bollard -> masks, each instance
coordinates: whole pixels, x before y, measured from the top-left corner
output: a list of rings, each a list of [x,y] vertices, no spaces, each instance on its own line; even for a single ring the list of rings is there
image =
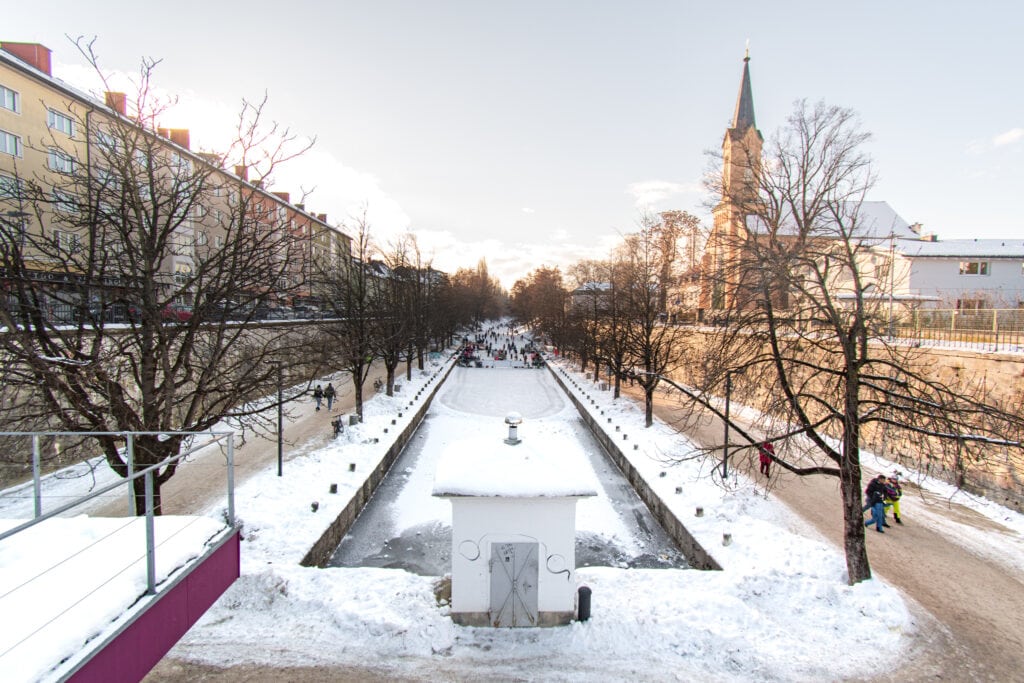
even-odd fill
[[[396,419],[392,419],[391,422],[392,425],[396,425],[397,424],[397,420]]]
[[[677,486],[675,489],[675,493],[677,494],[681,494],[683,489],[682,488],[681,486]]]
[[[589,620],[591,615],[591,600],[592,590],[587,586],[581,586],[578,590],[578,619],[581,623]]]
[[[703,507],[698,506],[697,508],[696,506],[695,516],[698,517],[703,517],[704,513],[704,511]]]
[[[634,444],[634,450],[638,450],[639,446],[639,444]]]
[[[659,471],[659,477],[663,478],[665,477],[667,473],[665,471],[661,471],[660,473]]]
[[[354,463],[350,463],[349,466],[349,470],[350,472],[354,472],[356,469],[356,464]]]
[[[722,545],[727,546],[731,545],[732,541],[732,533],[723,533]]]
[[[319,503],[317,501],[313,501],[311,504],[311,511],[315,513],[316,512],[317,512],[319,507]]]
[[[332,494],[337,494],[338,490],[338,485],[335,483],[331,483],[329,488],[329,492]]]

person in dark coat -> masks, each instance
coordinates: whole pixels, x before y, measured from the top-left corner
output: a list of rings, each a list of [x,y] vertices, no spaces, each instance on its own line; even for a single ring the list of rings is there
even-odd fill
[[[336,394],[332,384],[330,382],[324,390],[323,395],[327,402],[327,409],[329,412],[332,408],[333,402]]]
[[[323,390],[320,385],[316,385],[316,386],[313,392],[313,397],[315,401],[316,405],[316,411],[320,411],[321,407],[321,404],[324,394]]]
[[[769,442],[763,442],[760,447],[759,452],[760,472],[767,477],[770,477],[770,467],[772,463],[772,457],[775,453],[773,445]]]
[[[871,509],[871,519],[865,522],[865,527],[875,523],[877,533],[884,533],[883,526],[888,526],[884,520],[884,503],[886,480],[885,475],[879,475],[868,484],[865,492],[866,498],[865,510]]]

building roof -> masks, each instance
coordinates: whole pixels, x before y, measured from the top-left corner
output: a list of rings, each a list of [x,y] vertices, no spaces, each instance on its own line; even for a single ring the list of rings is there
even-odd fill
[[[744,57],[744,65],[742,77],[732,124],[732,128],[742,131],[752,127],[756,128],[752,91],[749,69],[749,53]]]
[[[579,445],[561,435],[548,433],[525,434],[518,445],[507,444],[499,436],[470,438],[450,444],[440,456],[432,494],[441,497],[532,498],[590,497],[597,494],[597,486],[587,467]]]
[[[1024,258],[1024,240],[992,239],[971,239],[929,240],[898,239],[894,247],[896,252],[907,258],[955,258],[959,257],[982,258],[1009,258],[1020,259]]]
[[[843,206],[843,214],[851,219],[856,217],[854,238],[863,241],[880,243],[892,239],[920,240],[919,236],[903,218],[885,201],[866,201],[862,202],[846,202]],[[840,237],[838,226],[832,220],[824,220],[815,230],[815,237]],[[765,232],[763,219],[756,215],[747,215],[746,226],[750,232]],[[790,216],[783,218],[780,234],[791,235],[796,233],[796,225]]]

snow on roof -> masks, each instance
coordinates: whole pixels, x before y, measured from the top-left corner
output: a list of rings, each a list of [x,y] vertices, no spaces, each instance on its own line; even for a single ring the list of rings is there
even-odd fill
[[[911,258],[942,258],[965,257],[1005,258],[1024,258],[1024,240],[992,239],[958,239],[929,241],[899,239],[894,246],[898,254]]]
[[[441,455],[435,477],[433,495],[453,497],[584,497],[597,495],[596,482],[586,474],[589,470],[582,460],[584,455],[578,442],[555,433],[540,434],[540,430],[532,429],[533,433],[521,434],[521,442],[515,445],[506,444],[499,436],[481,436],[452,443]],[[533,422],[530,427],[535,428],[539,423]]]
[[[919,239],[917,235],[906,221],[896,213],[886,201],[865,201],[863,202],[844,202],[842,210],[847,217],[856,217],[856,238],[863,240],[889,240],[891,236],[901,239]],[[747,215],[746,220],[747,229],[755,232],[763,232],[764,220],[756,215]],[[823,221],[818,227],[818,236],[825,237],[830,235],[839,236],[836,226],[830,221]],[[790,234],[796,230],[790,214],[782,220],[781,234]]]

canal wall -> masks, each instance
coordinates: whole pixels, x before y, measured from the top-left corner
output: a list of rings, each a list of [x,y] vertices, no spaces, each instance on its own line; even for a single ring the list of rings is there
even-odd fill
[[[453,362],[449,362],[446,370],[433,378],[425,390],[429,392],[424,401],[422,401],[406,427],[401,431],[383,457],[369,474],[359,489],[354,492],[350,501],[309,550],[300,565],[310,567],[325,567],[341,541],[387,474],[389,470],[417,430],[423,418],[429,409],[435,395],[455,366]]]
[[[600,425],[549,364],[548,369],[554,379],[573,403],[595,438],[602,446],[610,458],[615,463],[654,517],[661,525],[686,557],[691,567],[704,570],[722,570],[721,566],[692,535],[667,505],[642,476],[625,455],[613,438],[602,429]]]

